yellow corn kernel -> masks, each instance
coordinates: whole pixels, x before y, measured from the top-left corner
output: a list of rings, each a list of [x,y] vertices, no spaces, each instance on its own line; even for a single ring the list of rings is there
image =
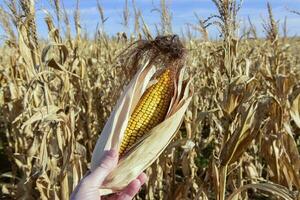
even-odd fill
[[[174,71],[167,69],[158,77],[158,82],[148,88],[142,96],[136,107],[133,112],[129,120],[120,148],[119,152],[120,156],[124,155],[132,146],[132,145],[146,133],[150,131],[154,127],[163,121],[167,113],[169,106],[174,90],[173,80],[174,75]]]

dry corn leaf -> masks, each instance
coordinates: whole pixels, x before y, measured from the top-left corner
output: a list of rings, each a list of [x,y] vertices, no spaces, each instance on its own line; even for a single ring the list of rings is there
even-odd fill
[[[294,85],[294,80],[292,75],[288,76],[280,74],[279,74],[275,76],[275,84],[276,88],[277,96],[283,98],[287,97],[287,96],[291,90]]]
[[[250,78],[244,75],[236,78],[232,81],[228,87],[223,100],[220,106],[226,113],[227,114],[232,114],[239,106],[244,101],[246,101],[255,95],[254,91],[255,89],[255,80],[254,78]]]
[[[256,121],[255,116],[256,116],[257,108],[257,103],[253,103],[248,109],[247,112],[242,114],[242,122],[239,128],[236,129],[236,130],[226,143],[223,148],[221,152],[220,157],[221,165],[225,166],[238,158],[235,155],[236,153],[240,155],[242,153],[239,151],[245,151],[247,147],[248,146],[241,146],[240,150],[238,148],[240,144],[244,142],[248,145],[250,144],[250,141],[255,137],[251,137],[252,130],[257,131],[258,126],[254,126]]]
[[[50,182],[49,178],[46,173],[44,173],[40,176],[39,177],[36,182],[36,188],[40,193],[40,199],[44,200],[49,199],[50,199]]]
[[[26,27],[24,25],[20,25],[18,31],[19,44],[20,52],[27,66],[28,67],[31,69],[26,71],[28,72],[31,79],[35,74],[35,69],[34,71],[33,61],[31,55],[31,51],[27,44],[26,44],[24,40],[24,36],[26,35]]]
[[[290,190],[294,186],[296,186],[299,190],[300,188],[300,157],[296,142],[293,138],[292,134],[284,133],[282,135],[282,141],[284,149],[283,150],[280,161],[282,166],[284,166],[280,169],[284,170],[283,173],[284,173],[287,180],[287,185],[288,183]]]
[[[300,128],[300,112],[299,114],[300,110],[299,106],[300,102],[300,92],[292,102],[291,108],[290,110],[290,114],[292,118],[298,127]]]
[[[51,48],[57,47],[60,51],[62,54],[62,60],[59,62],[62,64],[64,64],[68,56],[69,52],[67,48],[64,44],[54,43],[52,43],[48,45],[42,50],[41,57],[42,62],[46,62],[51,59],[48,59],[48,55]]]
[[[248,130],[244,130],[244,132],[242,136],[237,143],[237,146],[235,151],[231,158],[230,163],[232,163],[238,160],[251,144],[251,143],[256,137],[259,133],[259,129],[262,127],[265,122],[266,118],[266,114],[268,111],[268,101],[260,101],[255,109],[252,120],[253,120],[249,126],[249,128]]]
[[[295,200],[296,198],[297,197],[293,194],[286,188],[280,185],[268,183],[260,183],[256,184],[248,184],[241,187],[234,191],[227,199],[227,200],[231,200],[233,199],[242,192],[249,189],[256,189],[264,191],[281,197],[285,199],[286,200]]]
[[[35,110],[35,114],[29,118],[29,119],[22,124],[22,129],[27,126],[37,121],[62,121],[62,119],[57,118],[57,112],[61,109],[56,106],[52,105],[48,105],[50,106],[45,106]]]

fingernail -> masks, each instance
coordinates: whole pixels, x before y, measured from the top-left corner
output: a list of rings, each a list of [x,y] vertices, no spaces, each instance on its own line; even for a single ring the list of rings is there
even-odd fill
[[[141,174],[141,175],[145,180],[146,183],[148,180],[148,176],[144,173]]]

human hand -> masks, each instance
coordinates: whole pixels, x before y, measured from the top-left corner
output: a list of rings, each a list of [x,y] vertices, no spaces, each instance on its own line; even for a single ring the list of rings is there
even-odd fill
[[[141,187],[145,182],[148,177],[143,173],[130,183],[124,190],[114,194],[106,196],[100,196],[99,189],[110,172],[116,167],[118,160],[118,153],[115,149],[107,151],[104,155],[99,166],[92,172],[81,180],[74,190],[71,195],[71,200],[100,200],[98,199],[107,200],[131,200],[138,192]]]

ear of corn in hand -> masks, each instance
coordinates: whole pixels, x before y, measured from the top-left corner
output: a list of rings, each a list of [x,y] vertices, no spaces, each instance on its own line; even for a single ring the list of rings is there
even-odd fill
[[[166,148],[173,139],[181,124],[186,110],[192,97],[192,90],[189,86],[190,81],[183,81],[184,68],[183,64],[184,56],[183,46],[177,37],[171,36],[167,37],[158,37],[153,41],[140,41],[137,45],[136,49],[129,55],[142,55],[141,58],[133,56],[133,63],[141,63],[140,68],[127,86],[119,99],[101,133],[93,152],[91,164],[91,171],[96,169],[106,150],[115,149],[119,149],[120,158],[117,167],[106,177],[105,182],[100,189],[101,195],[117,192],[123,189],[133,180],[152,164]],[[157,78],[155,83],[151,85],[151,80],[156,71],[155,65],[168,65]],[[144,54],[149,60],[143,59]]]

